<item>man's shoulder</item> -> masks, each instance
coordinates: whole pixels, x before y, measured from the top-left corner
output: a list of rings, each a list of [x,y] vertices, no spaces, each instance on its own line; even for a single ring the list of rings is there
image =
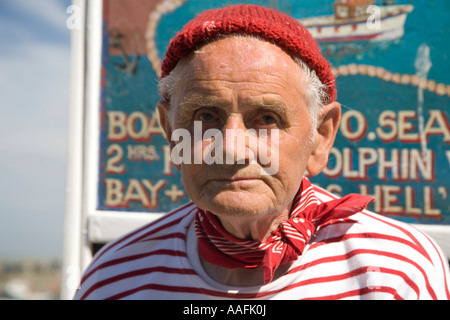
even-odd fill
[[[140,244],[144,243],[147,250],[155,246],[159,241],[174,238],[180,238],[185,230],[184,226],[190,223],[192,215],[198,208],[191,202],[177,208],[152,222],[151,222],[120,237],[104,246],[96,255],[93,260],[93,264],[97,260],[101,259],[103,260],[109,257],[114,257],[118,255],[127,254],[134,250],[140,251]]]
[[[449,279],[447,259],[433,239],[410,224],[366,210],[363,210],[346,219],[338,220],[318,231],[311,247],[319,249],[315,254],[322,256],[328,252],[331,256],[330,260],[345,260],[353,266],[371,268],[370,270],[388,274],[396,274],[409,284],[419,285],[421,282],[432,298],[449,296],[448,287]],[[315,187],[317,197],[324,202],[337,198],[321,188]]]
[[[347,219],[335,221],[324,235],[331,236],[335,233],[343,238],[343,240],[348,239],[371,240],[378,242],[388,243],[397,245],[401,247],[407,246],[417,251],[425,257],[429,256],[428,251],[434,251],[438,248],[434,241],[427,235],[412,225],[393,218],[378,214],[365,209],[357,213]],[[331,201],[337,197],[321,188],[315,186],[316,195],[322,202]],[[324,228],[324,232],[328,228]]]
[[[83,275],[81,281],[80,290],[77,292],[76,299],[83,299],[87,297],[94,298],[102,297],[103,292],[98,287],[102,287],[104,283],[112,284],[117,282],[113,279],[120,277],[124,277],[129,273],[137,272],[143,268],[153,268],[170,267],[171,264],[175,264],[177,257],[186,257],[185,246],[185,242],[187,230],[193,218],[197,208],[193,203],[188,203],[166,214],[162,217],[139,228],[126,234],[107,244],[95,255]],[[114,287],[109,289],[110,293],[118,288]],[[92,295],[93,291],[99,291]]]
[[[336,221],[333,225],[334,229],[350,234],[346,238],[372,239],[396,242],[403,244],[410,244],[417,249],[424,247],[427,242],[434,247],[436,245],[430,237],[412,225],[393,218],[378,214],[365,209],[343,221]],[[333,200],[338,197],[319,187],[314,186],[315,192],[320,201],[325,202]]]

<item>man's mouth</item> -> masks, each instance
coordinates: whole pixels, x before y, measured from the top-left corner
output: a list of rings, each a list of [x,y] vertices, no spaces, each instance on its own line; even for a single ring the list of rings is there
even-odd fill
[[[248,177],[227,177],[229,178],[224,178],[212,179],[211,181],[214,183],[225,186],[241,187],[242,186],[250,186],[254,184],[258,183],[262,180],[260,178]]]
[[[239,181],[244,181],[259,180],[259,178],[249,177],[233,177],[229,178],[221,178],[215,179],[213,180],[222,181],[228,181],[232,182]]]

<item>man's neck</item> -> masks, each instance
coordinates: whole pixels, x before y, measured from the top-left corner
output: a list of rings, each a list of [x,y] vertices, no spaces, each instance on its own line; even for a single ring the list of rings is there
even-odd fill
[[[205,271],[213,280],[217,282],[228,286],[239,287],[243,287],[260,286],[264,285],[264,273],[262,268],[248,269],[240,268],[236,268],[232,269],[219,266],[210,263],[202,259],[201,258],[201,263]],[[293,263],[294,262],[290,262],[279,266],[275,272],[272,282],[284,275],[289,270]]]
[[[223,227],[232,235],[240,239],[262,242],[266,241],[274,230],[276,230],[283,221],[289,218],[290,212],[290,207],[277,215],[270,215],[268,214],[256,217],[238,216],[217,216]],[[262,268],[247,269],[243,268],[227,268],[215,265],[201,259],[201,262],[206,272],[213,280],[226,285],[241,287],[264,285],[264,272]],[[292,264],[291,262],[280,266],[275,272],[273,280],[275,280],[287,272]]]
[[[224,215],[216,215],[226,231],[235,237],[244,240],[251,240],[259,242],[263,242],[267,240],[273,231],[275,231],[283,221],[289,218],[290,212],[290,206],[279,214],[266,214],[258,216],[246,216]]]

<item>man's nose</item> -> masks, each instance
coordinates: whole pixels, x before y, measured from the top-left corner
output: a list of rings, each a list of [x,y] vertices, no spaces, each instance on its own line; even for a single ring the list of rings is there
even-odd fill
[[[255,151],[251,147],[251,143],[252,139],[255,139],[255,135],[252,135],[245,125],[244,121],[240,115],[231,115],[228,119],[224,127],[223,136],[224,136],[223,147],[225,160],[224,164],[230,165],[241,164],[249,164],[255,157]]]

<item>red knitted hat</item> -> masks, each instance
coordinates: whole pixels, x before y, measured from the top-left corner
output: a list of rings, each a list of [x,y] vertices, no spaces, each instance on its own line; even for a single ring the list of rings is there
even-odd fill
[[[218,36],[238,33],[243,34],[256,35],[275,44],[301,59],[315,72],[322,83],[328,86],[329,103],[336,99],[336,91],[334,77],[331,71],[330,65],[322,55],[316,42],[306,28],[296,20],[275,10],[255,5],[234,5],[219,9],[208,10],[202,13],[188,23],[184,27],[171,41],[162,64],[161,78],[167,76],[175,67],[180,59],[185,57],[194,50]]]

